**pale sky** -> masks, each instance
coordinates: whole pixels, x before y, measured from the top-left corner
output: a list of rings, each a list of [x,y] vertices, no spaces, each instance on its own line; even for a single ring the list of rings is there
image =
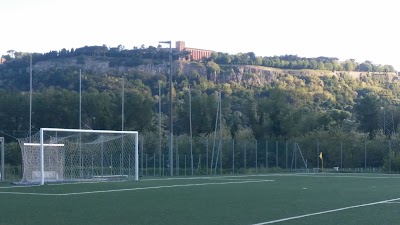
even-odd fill
[[[226,1],[219,0],[91,0],[0,0],[0,55],[6,54],[7,49],[25,52],[47,52],[54,50],[77,48],[87,45],[106,45],[113,48],[120,44],[131,50],[133,46],[150,45],[157,46],[159,41],[185,41],[187,47],[207,49],[235,54],[241,52],[253,52],[259,56],[269,56],[291,54],[303,57],[316,57],[321,56],[336,57],[342,60],[352,58],[359,62],[369,60],[376,64],[389,64],[400,70],[400,55],[399,32],[400,11],[397,1],[392,0],[241,0]]]

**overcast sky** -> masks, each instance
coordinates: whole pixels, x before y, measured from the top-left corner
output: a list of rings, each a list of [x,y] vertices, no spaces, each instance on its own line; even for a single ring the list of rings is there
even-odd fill
[[[5,54],[8,49],[25,52],[41,52],[82,47],[86,45],[106,45],[113,48],[120,44],[130,49],[134,46],[149,45],[157,46],[159,41],[167,40],[176,41],[185,41],[187,47],[207,49],[235,54],[239,52],[253,52],[259,56],[268,56],[294,54],[303,57],[316,57],[321,56],[336,57],[342,60],[352,58],[359,62],[369,60],[376,64],[390,64],[400,71],[399,17],[400,10],[395,0],[368,0],[364,1],[350,0],[240,0],[233,1],[209,0],[84,0],[0,0],[1,29],[0,36],[0,54]]]

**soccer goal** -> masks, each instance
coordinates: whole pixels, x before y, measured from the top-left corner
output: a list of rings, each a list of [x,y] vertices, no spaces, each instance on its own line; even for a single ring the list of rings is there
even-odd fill
[[[129,179],[138,180],[138,132],[134,131],[89,130],[49,128],[41,128],[39,132],[32,136],[19,140],[20,146],[22,151],[23,171],[22,183],[44,184],[46,182],[71,182],[88,181]]]

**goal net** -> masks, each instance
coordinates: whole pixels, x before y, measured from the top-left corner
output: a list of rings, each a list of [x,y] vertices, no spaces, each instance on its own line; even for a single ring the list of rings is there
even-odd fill
[[[100,180],[131,179],[138,180],[138,132],[132,131],[83,130],[75,129],[41,128],[39,132],[29,137],[23,139],[19,139],[20,146],[22,151],[23,171],[23,175],[21,183],[37,183],[44,184],[44,182],[64,182],[77,181]]]

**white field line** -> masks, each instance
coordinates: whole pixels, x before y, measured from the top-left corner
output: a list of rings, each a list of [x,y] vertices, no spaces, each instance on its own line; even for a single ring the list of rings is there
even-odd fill
[[[143,190],[158,189],[169,188],[182,187],[201,186],[216,185],[237,184],[253,183],[270,182],[275,180],[253,180],[251,181],[244,181],[213,183],[209,183],[191,184],[171,185],[165,186],[143,187],[137,188],[121,189],[109,190],[97,191],[83,192],[67,193],[61,194],[41,193],[37,193],[15,192],[0,192],[0,194],[6,194],[25,195],[33,195],[54,196],[59,196],[80,195],[86,194],[107,193],[115,192],[132,191]]]
[[[260,179],[250,179],[236,178],[238,179],[232,178],[228,178],[226,179],[220,178],[218,179],[208,179],[211,180],[228,181],[257,181]]]
[[[39,185],[26,185],[24,186],[12,186],[0,187],[0,189],[8,189],[21,188],[36,187],[41,186]]]
[[[277,176],[281,176],[278,174],[261,174],[257,175],[240,175],[222,176],[211,176],[193,177],[181,177],[163,178],[145,179],[139,181],[154,181],[171,180],[184,180],[209,179],[216,179],[233,178],[237,178],[256,177],[266,177]]]
[[[217,176],[197,177],[185,177],[165,178],[144,179],[142,179],[137,182],[149,181],[153,181],[174,180],[197,180],[195,179],[202,180],[206,179],[215,180],[219,180],[217,179],[224,180],[230,180],[228,179],[223,179],[226,178],[236,178],[257,177],[263,177],[272,176],[270,175],[241,175],[243,176],[237,175],[239,176]],[[54,186],[65,185],[88,184],[109,183],[129,182],[130,181],[136,182],[138,181],[130,180],[120,180],[116,181],[96,181],[76,182],[55,183],[50,183],[46,185],[49,185]],[[235,179],[238,180],[244,180],[242,179]],[[35,185],[33,186],[37,186],[39,185]]]
[[[54,186],[69,185],[86,184],[90,184],[107,183],[116,183],[132,181],[133,180],[119,180],[115,181],[85,181],[73,182],[57,183],[48,183],[45,185]]]
[[[400,198],[395,198],[397,199],[393,199],[375,202],[364,204],[357,205],[346,207],[340,208],[324,211],[313,213],[301,215],[299,216],[289,217],[281,219],[264,222],[253,224],[251,225],[261,225],[272,224],[286,221],[298,219],[308,217],[313,216],[330,213],[335,212],[342,211],[350,209],[363,207],[381,204],[385,203],[389,203],[395,201],[399,201],[400,199]]]
[[[216,176],[194,177],[179,177],[165,178],[143,179],[139,180],[139,182],[148,181],[153,181],[174,180],[197,180],[195,179],[202,180],[206,179],[215,180],[219,179],[222,180],[230,180],[228,179],[223,179],[226,178],[236,178],[257,177],[265,177],[276,176],[280,176],[279,174],[269,175],[271,174],[264,175],[266,174],[262,175],[248,175],[226,176]],[[84,181],[74,182],[52,183],[46,183],[46,185],[52,186],[71,185],[88,184],[109,183],[129,182],[131,181],[136,182],[138,181],[130,180],[118,180],[116,181]],[[17,186],[0,187],[0,189],[17,188],[24,187],[28,188],[29,187],[37,187],[42,185],[19,185],[21,186],[15,185]],[[243,179],[235,179],[238,180],[245,180]]]
[[[319,177],[324,178],[328,177],[341,178],[358,178],[375,179],[379,179],[400,178],[400,176],[393,175],[381,176],[378,177],[374,176],[358,176],[336,175],[317,175],[320,173],[296,173],[292,174],[284,173],[277,173],[275,174],[269,174],[247,175],[242,175],[220,176],[214,176],[192,177],[176,177],[164,178],[144,179],[140,179],[139,182],[146,181],[152,181],[175,180],[189,180],[214,179],[229,180],[223,178],[235,178],[258,177],[264,177],[285,176],[296,176],[315,177]],[[110,183],[127,182],[134,180],[119,180],[117,181],[94,181],[76,182],[54,183],[48,183],[47,185],[55,186],[64,185],[90,184],[106,183]],[[0,187],[0,189],[14,188],[25,187],[36,187],[41,185],[28,185],[24,186],[20,186]],[[360,174],[358,173],[347,173],[350,174]],[[333,173],[325,173],[328,174],[335,174]]]
[[[400,179],[400,176],[396,177],[390,176],[357,176],[339,175],[319,175],[311,174],[313,175],[301,174],[292,174],[289,176],[297,176],[312,177],[331,178],[329,177],[336,178],[354,178],[371,179]]]

